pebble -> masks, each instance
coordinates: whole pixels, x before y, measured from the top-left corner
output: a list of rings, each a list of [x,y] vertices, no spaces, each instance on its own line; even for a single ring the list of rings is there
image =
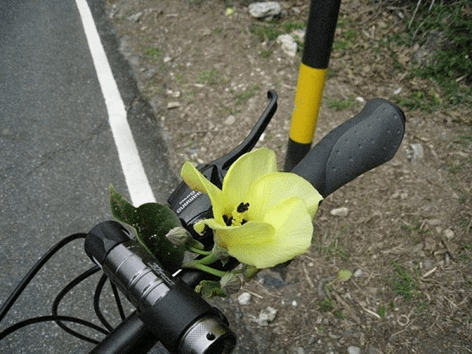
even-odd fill
[[[301,347],[296,347],[294,348],[293,349],[293,353],[296,354],[305,354],[305,350]]]
[[[355,276],[353,277],[361,277],[363,275],[363,271],[361,269],[357,269],[357,271],[356,269],[353,275]]]
[[[446,229],[444,232],[445,235],[447,239],[452,239],[454,236],[454,231],[450,229]]]
[[[134,22],[138,22],[142,16],[143,14],[143,12],[139,12],[135,14],[128,17],[127,19],[130,21]]]
[[[439,219],[429,219],[424,221],[431,226],[437,226],[441,224],[441,220]]]
[[[264,269],[257,274],[257,278],[260,283],[264,285],[264,287],[272,289],[276,289],[284,287],[286,283],[282,277],[280,272],[278,272],[274,270],[268,269]]]
[[[236,121],[236,119],[234,115],[229,115],[231,116],[228,116],[226,120],[224,122],[225,125],[233,125]]]
[[[340,208],[331,209],[330,214],[334,216],[345,217],[347,216],[349,212],[348,208],[344,207],[340,207]]]
[[[361,353],[361,349],[357,347],[353,346],[349,346],[347,350],[348,354],[359,354]]]
[[[296,56],[297,50],[297,44],[292,35],[288,34],[283,34],[279,36],[278,35],[276,42],[281,45],[281,47],[285,54],[292,58]]]
[[[181,104],[178,102],[169,102],[167,105],[167,109],[173,109],[181,107]]]
[[[256,2],[249,5],[249,12],[252,17],[257,18],[262,18],[276,16],[280,15],[282,9],[279,3],[274,1],[271,1],[267,2]]]
[[[261,326],[267,326],[269,322],[272,322],[275,318],[276,315],[278,311],[274,308],[269,306],[268,307],[262,310],[261,311],[258,318],[254,321],[256,322]]]
[[[250,293],[246,292],[245,292],[238,296],[238,303],[241,305],[249,305],[252,297]]]
[[[409,158],[412,163],[414,163],[423,158],[424,156],[424,151],[423,147],[421,143],[413,143],[415,144],[410,144],[411,152],[410,150]]]
[[[181,96],[181,92],[179,91],[167,90],[166,93],[167,95],[172,97],[175,98],[179,98]]]

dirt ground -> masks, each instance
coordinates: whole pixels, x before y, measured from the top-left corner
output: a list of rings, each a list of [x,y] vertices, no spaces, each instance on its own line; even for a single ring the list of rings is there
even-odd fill
[[[316,218],[313,248],[288,266],[284,280],[271,271],[263,271],[257,281],[248,284],[236,295],[215,302],[226,314],[239,338],[238,353],[472,353],[472,223],[471,112],[465,108],[456,107],[431,111],[405,109],[407,128],[402,146],[393,160],[346,185],[324,201]],[[267,105],[267,90],[275,88],[279,97],[279,109],[258,145],[274,149],[282,166],[284,157],[300,58],[287,56],[276,41],[257,36],[255,29],[269,24],[249,16],[247,2],[233,0],[231,16],[226,13],[226,4],[220,0],[107,0],[107,11],[121,41],[121,49],[133,66],[141,92],[154,109],[169,147],[173,168],[177,175],[183,161],[208,162],[228,152],[244,138]],[[407,95],[420,86],[441,94],[440,89],[429,81],[412,78],[404,73],[415,53],[413,49],[393,45],[387,49],[381,42],[388,34],[404,30],[404,8],[363,0],[345,0],[342,5],[336,39],[345,45],[354,28],[356,39],[333,53],[315,140],[362,109],[363,101],[378,97],[390,98],[396,95]],[[288,0],[282,2],[283,18],[279,21],[295,23],[307,19],[309,0]],[[266,323],[259,322],[261,311],[274,308],[275,317]],[[354,275],[346,281],[336,280],[339,270],[349,270]],[[250,305],[240,305],[237,297],[245,292],[251,294]],[[420,144],[424,152],[412,158],[412,144]],[[348,214],[332,215],[331,210],[346,207]]]

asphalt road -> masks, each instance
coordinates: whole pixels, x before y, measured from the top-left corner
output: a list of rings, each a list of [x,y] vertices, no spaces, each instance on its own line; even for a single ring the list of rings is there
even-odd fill
[[[127,187],[110,127],[108,114],[75,0],[1,0],[0,5],[0,294],[0,305],[32,265],[53,245],[69,234],[87,231],[96,224],[111,218],[108,202],[108,186],[111,182],[118,191],[129,197]],[[150,108],[140,97],[130,67],[118,51],[118,44],[103,9],[103,0],[88,0],[89,5],[128,114],[128,119],[147,176],[157,201],[164,202],[172,187],[176,185],[176,179],[169,171],[165,148]],[[11,324],[30,317],[50,314],[50,308],[55,295],[74,277],[93,265],[84,253],[82,241],[76,241],[54,257],[29,286],[0,325],[0,330]],[[93,346],[68,335],[53,324],[38,324],[19,331],[0,342],[0,353],[87,353]],[[61,314],[72,315],[88,319],[93,317],[92,298],[97,276],[67,296],[60,310]]]

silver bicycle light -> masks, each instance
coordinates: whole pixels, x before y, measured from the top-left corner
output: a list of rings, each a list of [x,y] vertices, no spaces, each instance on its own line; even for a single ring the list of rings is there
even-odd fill
[[[162,343],[171,353],[194,354],[224,354],[233,352],[236,342],[236,338],[233,332],[229,329],[225,317],[216,309],[211,306],[181,280],[174,278],[165,271],[156,260],[134,240],[130,238],[126,229],[116,222],[110,221],[96,225],[88,234],[85,243],[85,249],[88,256],[101,267],[104,272],[136,308],[139,317],[143,322],[159,339]]]

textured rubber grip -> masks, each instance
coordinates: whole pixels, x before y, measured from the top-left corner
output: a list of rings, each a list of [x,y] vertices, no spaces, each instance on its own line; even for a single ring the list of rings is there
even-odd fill
[[[405,129],[405,117],[403,112],[395,105],[385,99],[375,99],[368,102],[362,111],[357,115],[336,128],[323,138],[291,171],[308,180],[319,192],[324,198],[350,181],[362,174],[388,161],[395,155],[402,141]]]

